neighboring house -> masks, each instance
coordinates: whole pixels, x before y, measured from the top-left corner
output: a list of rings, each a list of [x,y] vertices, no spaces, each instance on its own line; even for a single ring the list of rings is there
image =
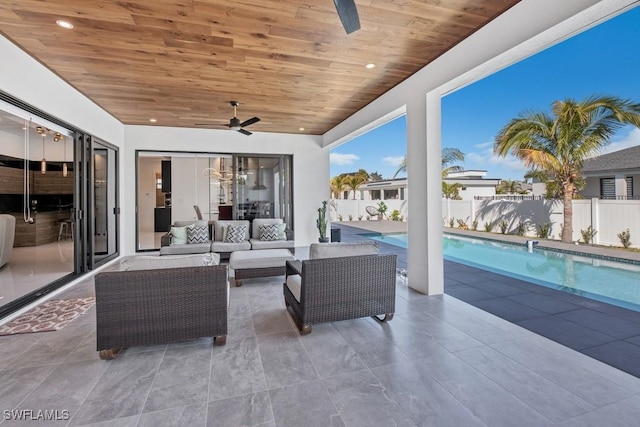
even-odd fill
[[[500,184],[500,179],[485,178],[487,172],[483,170],[467,170],[449,173],[443,180],[449,184],[458,183],[463,185],[459,192],[460,197],[464,200],[472,199],[476,196],[491,196],[496,194],[496,186]],[[407,178],[399,178],[371,182],[361,185],[356,193],[356,199],[363,200],[408,200]]]
[[[360,186],[356,197],[361,200],[407,200],[408,196],[407,187],[407,178],[399,178],[395,179],[389,179],[369,182]]]
[[[462,185],[459,194],[462,200],[467,200],[472,199],[477,196],[492,196],[496,194],[496,188],[500,183],[502,179],[494,178],[485,178],[487,171],[485,170],[462,170],[464,171],[452,172],[450,173],[442,180],[450,184],[458,183]]]
[[[618,199],[640,199],[640,146],[635,146],[588,159],[583,162],[583,175],[586,179],[586,184],[581,193],[585,198]]]

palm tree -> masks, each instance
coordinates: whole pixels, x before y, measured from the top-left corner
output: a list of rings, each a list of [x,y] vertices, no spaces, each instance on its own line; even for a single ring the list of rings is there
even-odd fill
[[[510,180],[502,180],[496,191],[499,194],[519,194],[522,192],[522,188],[521,183],[515,180]]]
[[[579,102],[572,99],[558,100],[552,104],[551,115],[545,112],[529,112],[511,120],[496,136],[493,151],[503,157],[510,153],[524,162],[525,166],[537,170],[542,170],[560,184],[560,193],[563,198],[564,223],[561,240],[568,243],[572,242],[572,201],[581,172],[584,159],[596,154],[607,144],[615,131],[628,123],[640,128],[640,104],[613,97],[594,96]]]
[[[375,172],[370,173],[369,177],[370,181],[382,181],[383,179],[382,175],[380,174],[377,171]]]
[[[442,181],[442,194],[444,198],[458,200],[460,199],[459,191],[462,187],[462,184],[458,183],[452,183],[450,184],[445,181]]]
[[[456,172],[463,170],[463,166],[453,165],[453,163],[457,161],[464,162],[464,154],[459,149],[453,148],[443,148],[441,157],[442,175],[443,178],[447,176],[449,173]]]
[[[353,191],[353,198],[355,201],[356,192],[358,188],[359,187],[363,184],[367,182],[367,178],[362,174],[356,173],[358,174],[351,175],[346,177],[345,181],[345,185]]]
[[[464,162],[464,154],[459,149],[453,148],[443,148],[441,157],[442,173],[442,178],[446,177],[449,173],[459,171],[463,169],[461,166],[451,165],[456,161]],[[407,156],[405,155],[393,177],[394,179],[400,172],[406,172],[407,166]]]
[[[330,182],[330,189],[333,194],[337,196],[336,198],[340,198],[342,197],[342,193],[346,185],[345,180],[346,180],[346,176],[340,175],[333,177]]]

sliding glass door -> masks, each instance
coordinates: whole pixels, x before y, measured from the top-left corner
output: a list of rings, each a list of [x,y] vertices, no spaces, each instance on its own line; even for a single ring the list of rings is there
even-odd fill
[[[70,127],[50,116],[24,105],[10,102],[11,98],[0,93],[0,209],[3,223],[0,240],[3,244],[0,269],[0,318],[71,281],[78,275],[90,270],[101,263],[118,255],[117,222],[113,209],[117,196],[116,150],[107,143],[93,143],[92,137]]]

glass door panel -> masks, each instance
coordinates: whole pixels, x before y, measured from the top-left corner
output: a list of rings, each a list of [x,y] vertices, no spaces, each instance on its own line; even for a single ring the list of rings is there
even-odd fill
[[[117,200],[117,175],[116,150],[103,143],[94,142],[93,151],[93,213],[94,217],[93,232],[93,249],[94,263],[98,263],[109,258],[116,256],[118,252],[117,241],[117,219],[118,215]]]

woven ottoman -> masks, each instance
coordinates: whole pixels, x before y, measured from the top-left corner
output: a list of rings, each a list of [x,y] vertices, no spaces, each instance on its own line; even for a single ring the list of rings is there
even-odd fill
[[[262,250],[235,251],[231,253],[229,260],[229,267],[235,271],[235,282],[236,286],[241,286],[243,279],[285,275],[286,267],[286,261],[291,261],[295,259],[289,250],[285,249],[266,249]]]

